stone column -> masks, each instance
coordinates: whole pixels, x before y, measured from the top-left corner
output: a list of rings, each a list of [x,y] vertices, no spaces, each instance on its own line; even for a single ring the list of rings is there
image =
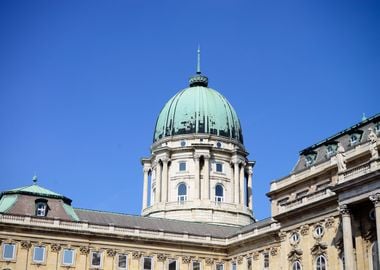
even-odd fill
[[[380,193],[376,193],[376,194],[370,196],[369,199],[373,202],[375,209],[376,226],[377,238],[377,242],[379,247],[380,233]],[[380,265],[380,252],[378,252],[378,257],[379,263]]]
[[[147,208],[148,204],[148,198],[147,200],[148,194],[148,184],[149,170],[150,172],[149,168],[144,168],[143,170],[144,174],[143,187],[143,197],[142,210],[146,208]]]
[[[194,181],[193,198],[194,200],[198,200],[199,199],[199,195],[200,179],[200,156],[196,154],[194,154],[194,160],[195,174]]]
[[[253,204],[252,181],[253,170],[252,166],[249,166],[248,169],[248,175],[247,192],[248,196],[247,197],[248,202],[248,206],[251,211],[253,210]]]
[[[204,155],[204,165],[205,173],[204,175],[203,184],[201,188],[202,194],[202,199],[205,200],[209,200],[210,188],[210,176],[209,178],[210,172],[210,165],[209,160],[210,156]]]
[[[233,161],[234,167],[234,203],[237,204],[239,203],[239,162],[240,161],[237,160]]]
[[[168,165],[169,159],[167,158],[162,158],[163,167],[162,176],[162,188],[161,201],[165,203],[166,202],[168,201]]]
[[[245,178],[244,175],[245,165],[246,164],[242,163],[240,169],[239,185],[240,189],[240,204],[243,205],[244,205],[245,196],[244,187],[244,181],[245,183],[244,178]]]
[[[158,161],[156,167],[156,187],[155,198],[155,202],[158,203],[161,201],[161,166],[160,161]]]
[[[339,209],[342,217],[343,237],[344,252],[345,266],[345,270],[354,270],[354,260],[353,249],[352,232],[351,217],[350,212],[347,206],[348,205],[341,205]]]

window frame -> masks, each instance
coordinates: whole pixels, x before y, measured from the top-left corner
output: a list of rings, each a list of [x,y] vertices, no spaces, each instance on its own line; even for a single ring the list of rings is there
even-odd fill
[[[220,263],[216,263],[215,266],[215,270],[224,270],[224,263],[218,262]],[[220,267],[222,268],[217,268]]]
[[[201,261],[194,260],[196,261],[192,261],[191,268],[191,270],[197,270],[195,269],[194,268],[194,263],[197,263],[199,266],[199,270],[202,270],[202,266]]]
[[[224,202],[224,199],[225,195],[224,197],[225,192],[224,191],[224,187],[221,183],[217,183],[215,186],[215,201],[216,203],[220,203]],[[217,188],[220,187],[222,192],[222,196],[218,195],[217,194]]]
[[[167,263],[167,269],[170,270],[170,265],[171,263],[175,263],[175,270],[179,270],[179,264],[177,260],[175,259],[169,259]]]
[[[33,247],[33,254],[32,259],[33,263],[38,264],[44,264],[46,260],[46,246],[38,245]],[[36,260],[36,251],[37,249],[41,249],[43,250],[42,257],[43,257],[42,260]]]
[[[297,232],[293,232],[290,236],[289,240],[291,244],[298,244],[300,242],[300,238],[301,238],[299,233]]]
[[[101,251],[91,251],[90,256],[90,267],[93,268],[101,268],[103,265],[103,252]],[[93,262],[93,258],[94,254],[99,254],[100,259],[99,264],[100,265],[94,265]]]
[[[178,168],[179,172],[186,172],[187,170],[187,162],[185,161],[179,161],[178,164]]]
[[[314,229],[313,234],[315,238],[322,238],[325,232],[325,230],[323,226],[319,224],[317,225],[316,225]]]
[[[350,136],[349,142],[351,147],[352,146],[359,144],[362,138],[362,134],[358,132],[356,133],[352,133],[348,136]],[[353,140],[353,138],[355,135],[356,140]]]
[[[75,263],[75,250],[71,248],[64,248],[62,251],[62,259],[61,264],[64,266],[73,266]],[[65,252],[67,251],[71,251],[72,253],[72,259],[71,263],[65,263]]]
[[[177,201],[179,204],[183,204],[186,200],[187,202],[187,192],[188,188],[186,183],[184,182],[182,182],[178,184],[177,189]],[[183,185],[185,188],[185,194],[180,194],[180,187]]]
[[[302,265],[300,261],[298,260],[297,260],[293,262],[292,265],[292,270],[302,270]]]
[[[35,206],[35,216],[40,217],[46,217],[47,215],[47,202],[41,201],[36,201]],[[41,206],[43,206],[43,209],[40,209]],[[40,213],[39,211],[44,211]]]
[[[269,269],[270,265],[269,254],[269,252],[264,252],[263,255],[263,269],[265,270]]]
[[[128,255],[126,254],[117,254],[117,269],[120,270],[127,270],[128,268]],[[123,267],[120,267],[120,257],[123,256],[125,257],[125,261],[126,265],[123,269]]]
[[[232,261],[231,264],[231,270],[237,270],[237,265],[236,261]]]
[[[224,173],[224,169],[223,162],[216,162],[215,165],[215,172],[220,173]]]
[[[4,242],[2,246],[2,259],[6,261],[14,261],[16,258],[16,244],[14,243],[8,243]],[[12,246],[13,248],[12,253],[12,257],[10,258],[6,258],[5,256],[6,246]]]
[[[142,270],[152,270],[154,269],[154,265],[153,258],[149,256],[145,256],[147,257],[142,257]],[[150,261],[150,269],[148,269],[144,267],[145,261],[145,259],[149,259]]]
[[[318,270],[327,270],[327,260],[325,256],[324,255],[320,255],[316,257],[315,262],[315,269]],[[322,269],[319,265],[318,267],[318,260],[320,259],[323,258],[324,262],[324,266]]]

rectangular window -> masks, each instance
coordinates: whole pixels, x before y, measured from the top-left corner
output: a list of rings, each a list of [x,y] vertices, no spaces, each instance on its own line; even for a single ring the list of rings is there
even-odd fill
[[[287,197],[285,198],[281,198],[283,199],[278,200],[278,205],[282,206],[286,205],[287,201],[288,203],[289,198]]]
[[[249,258],[247,260],[247,270],[252,270],[252,260],[253,259]]]
[[[224,270],[224,265],[222,264],[216,264],[216,270]]]
[[[63,251],[62,264],[66,266],[69,266],[74,264],[74,250],[72,249],[63,249]]]
[[[237,269],[236,262],[232,262],[231,265],[231,270],[236,270]]]
[[[219,172],[223,172],[223,164],[221,163],[216,163],[216,171]]]
[[[192,264],[192,270],[201,270],[200,262],[196,261],[193,261]]]
[[[299,198],[305,197],[307,195],[308,191],[309,190],[305,190],[300,192],[299,191],[296,195],[297,200]]]
[[[266,269],[264,270],[269,269],[269,253],[265,253],[263,254],[264,260],[264,269]]]
[[[329,182],[324,182],[326,183],[322,183],[316,186],[316,189],[317,191],[325,189],[329,186]]]
[[[6,260],[14,260],[15,258],[15,244],[4,243],[3,246],[3,259]]]
[[[171,260],[169,261],[168,270],[177,270],[177,261],[175,260]]]
[[[186,162],[180,162],[179,165],[179,171],[186,171]]]
[[[150,257],[144,257],[143,260],[143,270],[152,270],[152,258]]]
[[[127,269],[127,255],[123,254],[119,254],[121,255],[118,255],[118,269]]]
[[[33,256],[33,262],[38,263],[43,263],[45,260],[45,247],[43,246],[36,246],[34,247]]]
[[[102,256],[101,252],[92,252],[91,255],[91,267],[101,267],[102,261]]]

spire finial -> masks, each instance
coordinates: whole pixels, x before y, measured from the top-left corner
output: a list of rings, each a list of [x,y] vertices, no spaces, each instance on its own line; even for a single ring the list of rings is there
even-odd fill
[[[362,121],[365,121],[367,118],[364,112],[362,115]]]
[[[200,46],[198,43],[197,56],[197,69],[196,73],[199,74],[201,74],[201,68],[200,66],[201,62],[200,64],[201,60],[201,53]]]
[[[34,186],[36,184],[38,179],[35,173],[32,179]]]

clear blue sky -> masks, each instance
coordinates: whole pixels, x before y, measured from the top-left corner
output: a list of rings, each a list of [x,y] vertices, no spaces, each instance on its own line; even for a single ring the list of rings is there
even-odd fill
[[[254,209],[257,217],[261,219],[270,215],[269,201],[265,196],[271,180],[287,175],[296,163],[299,151],[359,121],[363,112],[370,116],[380,111],[380,1],[351,0],[269,1],[90,1],[4,1],[0,5],[0,191],[30,184],[35,171],[38,176],[40,185],[70,197],[75,207],[139,214],[141,209],[142,173],[140,158],[149,154],[156,117],[166,101],[178,91],[187,86],[187,80],[195,71],[197,43],[202,46],[202,71],[209,77],[210,85],[226,96],[239,115],[250,159],[257,161],[254,173]]]

